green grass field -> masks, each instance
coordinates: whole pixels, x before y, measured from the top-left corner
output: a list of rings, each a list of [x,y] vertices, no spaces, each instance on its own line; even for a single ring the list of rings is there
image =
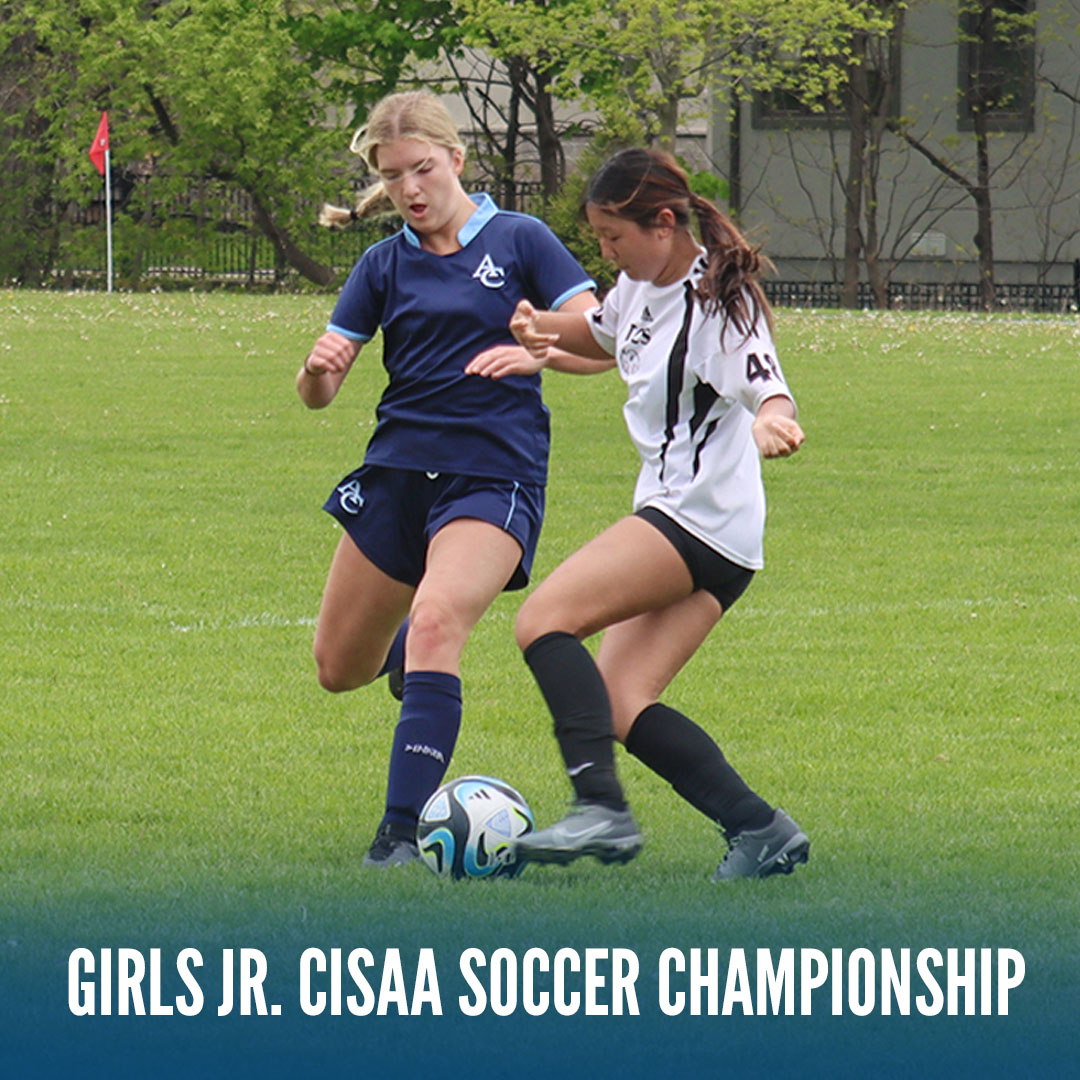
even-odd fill
[[[217,1057],[186,1066],[192,1020],[138,1020],[119,1057],[105,1047],[119,1021],[68,1016],[66,958],[73,947],[257,947],[284,964],[286,1013],[296,1013],[291,966],[305,946],[436,947],[448,970],[443,1004],[454,1004],[456,958],[464,947],[633,947],[642,959],[641,997],[654,999],[655,957],[667,946],[802,948],[1009,947],[1023,950],[1028,972],[1008,1018],[831,1018],[677,1018],[565,1021],[495,1018],[468,1026],[461,1039],[520,1048],[542,1062],[572,1034],[598,1056],[581,1075],[661,1076],[660,1061],[696,1075],[880,1075],[1028,1075],[1008,1055],[1080,1076],[1076,1018],[1080,1008],[1080,737],[1077,726],[1080,595],[1080,324],[1077,320],[949,315],[778,312],[778,343],[809,439],[795,459],[766,463],[768,567],[671,688],[667,700],[706,725],[753,786],[796,817],[813,838],[811,862],[792,877],[717,889],[707,880],[723,851],[713,828],[621,750],[619,767],[648,846],[629,867],[532,868],[517,882],[452,884],[418,869],[372,877],[357,870],[379,815],[396,706],[381,684],[336,698],[318,689],[310,653],[313,625],[337,527],[319,508],[328,490],[361,459],[383,380],[375,349],[368,350],[329,411],[308,413],[294,394],[293,373],[333,303],[324,297],[54,295],[0,292],[0,761],[0,1035],[18,1075],[163,1074],[280,1075],[355,1075],[383,1037],[408,1039],[389,1075],[412,1076],[431,1065],[450,1020],[390,1018],[275,1026],[271,1017],[213,1027]],[[464,658],[465,718],[452,772],[500,775],[522,789],[543,824],[560,814],[569,795],[545,710],[511,638],[520,594],[501,597],[477,629]],[[555,442],[538,576],[627,509],[637,464],[621,425],[622,382],[615,376],[545,378]]]

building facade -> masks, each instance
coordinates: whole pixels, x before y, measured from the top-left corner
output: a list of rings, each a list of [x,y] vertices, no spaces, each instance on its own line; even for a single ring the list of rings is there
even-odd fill
[[[884,103],[866,129],[859,218],[860,239],[876,250],[878,272],[895,292],[919,283],[973,288],[979,277],[977,191],[982,181],[991,209],[994,279],[1003,297],[1041,289],[1048,300],[1042,307],[1069,306],[1079,297],[1080,257],[1080,1],[994,0],[996,24],[987,30],[953,0],[917,0],[905,10],[892,42],[869,59],[863,93]],[[850,101],[809,107],[794,94],[773,93],[744,100],[718,95],[707,154],[731,186],[733,209],[744,227],[775,261],[780,280],[827,287],[843,281],[846,244],[845,213],[852,168],[852,114]],[[986,117],[985,166],[979,174],[978,110]],[[865,287],[868,275],[864,254],[858,274]]]

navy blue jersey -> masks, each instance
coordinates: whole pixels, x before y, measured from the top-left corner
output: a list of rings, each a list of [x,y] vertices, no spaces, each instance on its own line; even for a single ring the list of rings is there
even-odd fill
[[[544,223],[527,215],[499,210],[487,195],[472,196],[478,208],[459,233],[460,250],[443,256],[425,250],[409,227],[368,249],[354,267],[337,302],[328,329],[359,341],[367,341],[382,327],[383,361],[390,378],[377,409],[377,424],[364,458],[366,464],[544,483],[546,479],[549,439],[548,415],[540,394],[540,376],[511,376],[497,380],[464,375],[465,365],[481,351],[494,345],[515,343],[507,325],[518,301],[525,297],[540,309],[555,309],[575,294],[595,287],[575,259]]]

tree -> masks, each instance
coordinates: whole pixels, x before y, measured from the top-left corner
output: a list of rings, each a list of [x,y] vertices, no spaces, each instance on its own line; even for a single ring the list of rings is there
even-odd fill
[[[70,77],[70,66],[42,49],[32,21],[22,9],[11,7],[0,13],[0,165],[3,195],[0,199],[0,226],[5,242],[0,247],[0,281],[13,281],[40,286],[51,266],[59,239],[53,211],[53,187],[58,164],[56,155],[51,152],[51,118],[45,106],[59,77]]]
[[[563,101],[577,101],[599,112],[602,127],[673,148],[677,131],[691,110],[704,111],[708,91],[721,83],[733,84],[746,93],[791,82],[790,56],[797,55],[806,61],[799,74],[799,91],[816,98],[835,92],[845,81],[851,34],[857,29],[876,25],[876,15],[870,3],[841,0],[619,0],[599,6],[591,0],[565,0],[508,4],[494,0],[461,0],[462,8],[506,47],[525,57],[550,79],[552,92]]]
[[[153,173],[160,198],[186,190],[193,180],[214,179],[240,188],[250,196],[255,224],[273,243],[280,263],[323,285],[332,280],[334,271],[306,254],[294,235],[313,215],[311,205],[329,175],[339,141],[325,123],[326,106],[317,71],[297,52],[283,0],[19,0],[17,20],[9,20],[6,49],[10,52],[23,37],[31,40],[33,100],[22,103],[21,130],[14,133],[8,152],[26,164],[26,174],[48,182],[51,198],[36,210],[45,231],[57,232],[67,200],[86,201],[98,181],[85,155],[101,109],[109,110],[116,170],[133,165]],[[41,170],[43,158],[55,162],[52,176]],[[31,133],[38,143],[31,159]]]
[[[1023,114],[1032,107],[1024,101],[1028,52],[1033,54],[1037,13],[1027,0],[958,0],[959,38],[966,64],[966,78],[958,103],[971,133],[974,162],[965,163],[943,146],[934,142],[931,132],[917,135],[915,125],[906,117],[889,122],[889,129],[968,195],[975,205],[977,224],[973,240],[977,255],[980,303],[984,310],[992,310],[995,304],[993,202],[994,176],[1004,162],[993,165],[991,143],[1002,129],[997,120],[1001,112],[1021,114],[1017,136],[1005,150],[1005,162],[1017,154],[1030,129]]]

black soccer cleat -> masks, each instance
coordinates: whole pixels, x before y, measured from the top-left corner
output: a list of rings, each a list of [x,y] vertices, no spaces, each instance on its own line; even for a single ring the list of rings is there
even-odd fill
[[[416,842],[415,829],[397,822],[386,822],[380,827],[368,853],[362,861],[361,868],[370,868],[383,869],[388,867],[405,865],[419,860],[419,850]]]
[[[403,667],[399,667],[390,670],[387,674],[389,692],[399,702],[403,701],[405,674]]]

